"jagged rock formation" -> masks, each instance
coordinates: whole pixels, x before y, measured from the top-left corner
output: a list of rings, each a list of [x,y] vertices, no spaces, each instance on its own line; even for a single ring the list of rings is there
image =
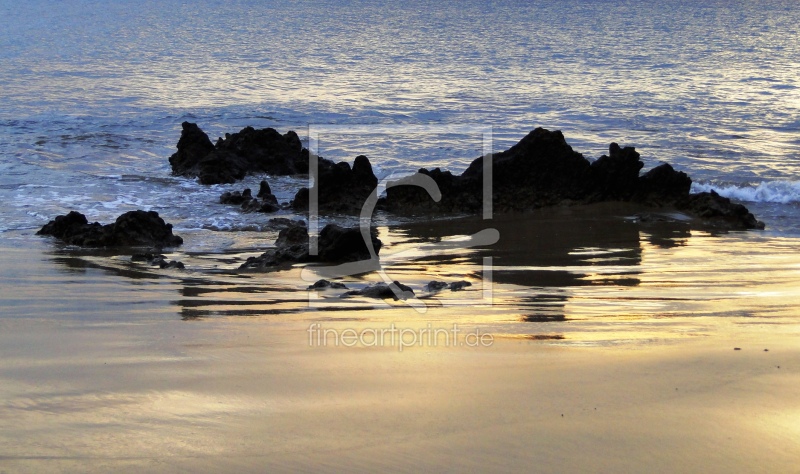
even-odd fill
[[[305,224],[293,224],[280,231],[274,247],[268,250],[258,257],[250,257],[239,269],[244,270],[266,271],[285,264],[309,262],[337,263],[363,261],[371,258],[370,252],[358,228],[346,228],[333,224],[326,225],[319,233],[317,255],[309,255],[309,235]],[[377,232],[373,230],[371,234],[371,241],[375,254],[379,253],[382,243],[377,237]]]
[[[178,246],[183,243],[183,238],[172,234],[172,225],[164,222],[157,212],[137,210],[124,213],[112,224],[102,225],[96,222],[90,224],[84,215],[76,211],[72,211],[66,215],[59,216],[45,225],[36,234],[53,236],[69,244],[85,247],[111,247],[134,246],[167,247]]]
[[[632,201],[656,207],[672,206],[706,220],[715,220],[725,227],[745,229],[764,227],[743,207],[718,196],[690,195],[691,180],[685,173],[674,170],[669,164],[663,164],[640,176],[643,165],[633,147],[620,148],[615,142],[610,145],[608,154],[591,163],[568,145],[561,132],[537,128],[508,150],[492,155],[492,200],[494,212],[526,211],[547,206],[567,204],[584,204],[606,201]],[[450,171],[420,169],[419,173],[433,179],[442,193],[441,201],[435,203],[427,191],[417,186],[402,185],[402,181],[387,187],[386,197],[378,203],[381,208],[397,214],[476,213],[482,210],[484,178],[483,157],[477,159],[460,175],[453,175]]]
[[[318,174],[315,185],[318,198],[317,205],[319,212],[327,213],[334,212],[352,214],[356,214],[360,212],[371,193],[377,188],[378,180],[374,174],[369,159],[365,156],[361,155],[355,158],[352,167],[346,161],[335,164],[329,160],[320,159]],[[308,188],[301,188],[295,196],[291,206],[297,211],[304,212],[309,211],[309,198],[310,192]]]
[[[753,216],[744,205],[733,203],[730,199],[720,196],[715,191],[687,195],[676,203],[677,209],[699,218],[708,226],[729,229],[763,229],[765,225]]]
[[[183,122],[181,136],[177,145],[178,151],[169,158],[173,174],[188,177],[198,177],[202,184],[232,183],[242,179],[248,173],[260,172],[275,175],[303,174],[308,172],[308,151],[302,147],[300,140],[295,132],[290,131],[283,135],[271,128],[257,130],[248,126],[237,133],[227,134],[213,145],[207,135],[195,123]]]
[[[270,213],[278,211],[281,207],[278,203],[276,196],[273,195],[267,182],[263,179],[260,184],[260,188],[256,197],[252,197],[252,192],[248,187],[241,191],[225,192],[220,197],[220,203],[236,205],[240,206],[243,212],[255,212]]]
[[[732,229],[764,228],[760,222],[742,206],[711,193],[690,196],[691,178],[665,163],[640,175],[643,164],[634,148],[611,144],[607,154],[592,162],[570,148],[561,132],[537,128],[509,149],[490,156],[492,175],[491,186],[493,212],[499,213],[531,210],[547,206],[585,204],[606,201],[631,201],[658,208],[673,207],[696,217],[709,224]],[[249,172],[277,174],[296,174],[309,172],[309,152],[301,147],[299,137],[292,131],[282,135],[272,129],[256,130],[249,127],[212,145],[207,136],[194,124],[185,121],[177,153],[170,158],[174,173],[189,176],[198,176],[203,183],[233,182]],[[484,157],[479,157],[460,176],[438,168],[432,170],[420,169],[417,176],[389,184],[385,197],[378,200],[378,208],[397,214],[411,215],[426,214],[478,213],[483,210]],[[368,158],[362,155],[357,157],[352,166],[316,157],[318,170],[314,185],[319,213],[360,213],[378,183]],[[291,204],[294,211],[309,212],[311,190],[302,187]],[[419,176],[432,180],[442,194],[438,203],[432,199],[427,190],[415,185]],[[263,204],[242,193],[227,198],[241,201],[247,209],[262,210]]]

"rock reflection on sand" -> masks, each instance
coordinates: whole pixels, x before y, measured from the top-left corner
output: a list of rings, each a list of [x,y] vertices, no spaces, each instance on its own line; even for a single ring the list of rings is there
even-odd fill
[[[608,203],[598,205],[551,208],[524,214],[511,214],[491,219],[466,218],[402,224],[378,228],[385,245],[380,255],[383,274],[335,275],[353,291],[384,280],[398,281],[414,289],[413,301],[343,296],[347,290],[327,289],[308,291],[308,286],[333,268],[302,265],[264,274],[237,273],[238,264],[261,249],[244,247],[224,254],[172,254],[187,264],[187,271],[162,271],[131,263],[124,255],[109,259],[107,253],[60,251],[50,259],[67,272],[101,269],[106,274],[117,274],[135,285],[166,285],[176,290],[169,303],[184,321],[217,317],[252,317],[274,320],[309,320],[321,317],[344,320],[355,317],[364,322],[421,317],[432,320],[455,321],[484,326],[497,334],[558,334],[565,337],[550,343],[565,344],[594,342],[602,344],[633,340],[668,339],[704,332],[702,316],[748,315],[770,317],[791,314],[790,300],[797,295],[796,261],[790,238],[773,238],[754,232],[713,233],[692,229],[690,222],[667,212],[659,214],[626,204]],[[460,291],[425,291],[430,281],[471,283]],[[478,245],[468,237],[492,231],[494,244]],[[241,240],[250,246],[269,238],[246,236]],[[402,312],[413,305],[418,314]]]

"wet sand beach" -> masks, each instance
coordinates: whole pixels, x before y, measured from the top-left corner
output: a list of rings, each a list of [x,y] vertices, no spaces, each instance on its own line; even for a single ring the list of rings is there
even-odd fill
[[[800,435],[800,321],[795,308],[800,286],[800,264],[795,239],[762,232],[714,233],[628,207],[604,206],[553,209],[525,215],[419,223],[380,228],[386,274],[415,289],[423,306],[411,307],[405,302],[340,297],[342,290],[306,291],[310,279],[299,266],[268,274],[239,274],[229,271],[275,236],[268,233],[242,234],[229,251],[215,254],[193,252],[191,246],[168,256],[186,262],[186,271],[153,269],[129,261],[129,255],[68,249],[28,231],[4,236],[1,260],[0,372],[0,469],[9,472],[256,472],[311,471],[370,472],[466,471],[657,472],[793,472]],[[417,344],[375,343],[375,333],[394,327],[418,336],[423,330],[450,330],[456,325],[461,333],[449,342],[420,338]],[[500,241],[487,248],[441,250],[436,244],[466,237],[488,226],[498,230]],[[464,291],[429,294],[421,289],[430,280],[471,282]],[[360,288],[379,277],[372,274],[343,278],[349,288]],[[345,338],[314,339],[324,329],[330,334],[368,335],[350,346]],[[492,335],[484,344],[470,344],[469,334]],[[183,235],[189,242],[204,238],[199,231]]]
[[[111,470],[132,472],[393,471],[532,471],[599,472],[616,471],[791,472],[795,469],[800,392],[800,356],[795,343],[799,326],[785,327],[778,333],[738,322],[717,321],[715,336],[642,346],[572,347],[498,337],[492,347],[475,349],[411,348],[401,353],[392,348],[356,349],[308,347],[305,324],[223,319],[193,325],[174,320],[143,325],[75,324],[11,321],[3,325],[2,418],[9,420],[0,439],[1,463],[8,472],[106,472]]]

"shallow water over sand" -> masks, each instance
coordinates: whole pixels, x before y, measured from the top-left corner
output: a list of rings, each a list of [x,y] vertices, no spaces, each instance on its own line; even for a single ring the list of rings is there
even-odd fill
[[[499,216],[489,220],[467,218],[405,224],[378,228],[384,246],[380,254],[385,277],[413,287],[415,298],[396,301],[342,296],[347,290],[306,290],[318,278],[313,266],[297,265],[268,273],[240,273],[235,270],[248,256],[257,255],[275,239],[275,232],[236,232],[239,245],[221,252],[177,250],[166,257],[183,261],[187,270],[163,270],[130,261],[130,252],[66,249],[48,238],[37,238],[34,250],[7,240],[5,283],[0,297],[6,318],[45,318],[96,321],[167,319],[201,320],[225,317],[264,319],[270,321],[357,321],[360,326],[389,322],[425,321],[479,326],[486,332],[528,337],[557,336],[556,344],[614,344],[630,340],[668,339],[702,334],[711,317],[729,317],[774,324],[798,318],[795,302],[800,294],[800,260],[797,239],[758,231],[725,233],[693,229],[689,222],[670,221],[630,205],[611,204],[549,209],[527,214]],[[459,242],[484,229],[495,229],[500,237],[496,244],[470,248]],[[352,291],[383,280],[377,272],[340,278]],[[463,280],[472,284],[461,291],[428,291],[424,285],[433,280],[450,283]],[[192,241],[191,231],[183,236]]]

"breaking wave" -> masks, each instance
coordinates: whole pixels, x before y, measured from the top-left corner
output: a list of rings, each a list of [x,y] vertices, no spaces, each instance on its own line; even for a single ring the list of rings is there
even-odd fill
[[[730,185],[699,183],[693,183],[691,192],[707,192],[712,190],[725,197],[736,200],[748,202],[760,202],[785,204],[797,202],[800,202],[800,181],[776,180],[778,181],[767,181],[752,185]]]

